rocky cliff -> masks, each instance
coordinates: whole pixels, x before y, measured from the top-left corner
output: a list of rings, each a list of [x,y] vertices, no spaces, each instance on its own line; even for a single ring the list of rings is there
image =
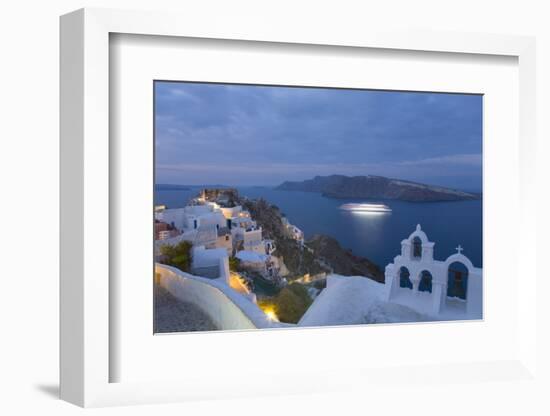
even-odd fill
[[[384,282],[384,275],[380,267],[366,258],[354,255],[351,250],[347,250],[341,247],[337,240],[329,236],[323,235],[315,235],[313,238],[307,241],[307,247],[313,250],[316,257],[321,259],[332,268],[332,272],[338,274],[346,276],[367,276],[379,282]]]
[[[317,176],[312,179],[298,182],[285,182],[278,186],[277,189],[295,191],[318,192],[328,197],[339,198],[360,198],[388,200],[399,200],[415,202],[425,202],[471,200],[480,199],[481,195],[448,188],[423,184],[414,182],[371,175],[350,177],[342,175],[332,175],[330,176]]]
[[[288,237],[282,221],[282,214],[278,207],[270,204],[263,199],[253,200],[243,199],[241,202],[244,208],[250,212],[252,216],[262,228],[264,238],[274,239],[276,246],[275,256],[282,258],[290,273],[289,280],[295,277],[300,277],[307,273],[314,275],[321,273],[337,273],[343,275],[357,275],[366,276],[380,282],[384,281],[383,273],[378,266],[366,258],[355,256],[352,252],[341,247],[337,240],[329,236],[323,235],[317,235],[305,242],[304,249],[294,240]]]

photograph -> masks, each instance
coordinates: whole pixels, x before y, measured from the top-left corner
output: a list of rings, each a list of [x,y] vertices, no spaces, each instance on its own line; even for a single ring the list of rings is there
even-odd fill
[[[483,320],[483,95],[475,94],[318,87],[239,84],[155,80],[154,85],[154,161],[153,254],[154,334],[230,330],[277,329],[357,325]]]

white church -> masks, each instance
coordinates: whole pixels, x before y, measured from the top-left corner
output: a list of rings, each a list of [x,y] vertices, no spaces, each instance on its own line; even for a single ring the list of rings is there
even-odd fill
[[[475,267],[469,259],[461,253],[463,249],[460,245],[456,248],[457,252],[451,255],[444,261],[434,260],[434,242],[429,241],[426,233],[422,231],[421,226],[417,225],[416,230],[406,239],[401,242],[401,254],[395,257],[393,262],[387,265],[385,271],[385,290],[386,301],[407,306],[421,313],[444,319],[448,318],[481,319],[482,315],[482,269]]]

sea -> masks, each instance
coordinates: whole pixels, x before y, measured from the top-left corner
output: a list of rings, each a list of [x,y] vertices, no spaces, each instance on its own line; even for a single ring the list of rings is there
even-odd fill
[[[326,234],[336,239],[342,247],[352,250],[354,254],[365,257],[380,266],[382,270],[400,253],[402,240],[407,238],[415,229],[416,225],[420,224],[430,241],[434,242],[434,259],[443,261],[450,255],[456,253],[458,245],[463,248],[462,254],[466,255],[476,267],[482,267],[482,200],[446,202],[411,202],[387,200],[345,199],[337,199],[325,197],[318,193],[280,190],[259,186],[257,187],[237,187],[240,195],[253,199],[262,198],[279,207],[291,223],[302,229],[307,239],[316,234]],[[155,189],[155,204],[163,204],[170,208],[184,207],[191,198],[196,196],[202,187],[194,187],[187,189],[175,190]],[[340,210],[340,205],[350,202],[382,202],[391,208],[392,213],[363,213]]]

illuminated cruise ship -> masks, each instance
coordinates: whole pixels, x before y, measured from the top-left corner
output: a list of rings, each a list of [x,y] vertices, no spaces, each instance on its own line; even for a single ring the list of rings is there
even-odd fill
[[[340,209],[349,211],[366,212],[391,212],[392,210],[388,206],[383,204],[361,203],[347,203],[340,206]]]

